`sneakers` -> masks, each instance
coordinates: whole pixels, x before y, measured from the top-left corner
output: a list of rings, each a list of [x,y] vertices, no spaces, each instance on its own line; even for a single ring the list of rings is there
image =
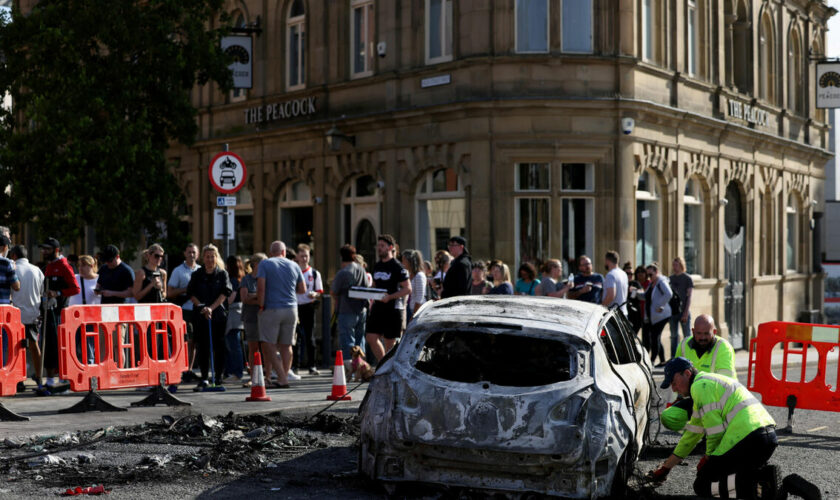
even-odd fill
[[[786,476],[782,482],[785,493],[793,494],[806,500],[821,500],[822,497],[820,489],[815,485],[797,474],[791,474]],[[780,499],[785,496],[780,495]]]
[[[288,374],[287,375],[287,380],[293,381],[297,381],[301,380],[301,376],[296,374],[293,370],[289,370]]]
[[[206,388],[209,387],[209,381],[207,380],[203,380],[199,381],[195,388],[192,390],[195,392],[200,392]]]
[[[319,376],[320,374],[319,370],[317,368],[313,367],[312,367],[310,368],[309,369],[309,374],[315,376]]]
[[[779,496],[780,490],[782,483],[781,474],[777,465],[766,465],[757,471],[756,478],[756,494],[755,498],[761,500],[776,500]]]

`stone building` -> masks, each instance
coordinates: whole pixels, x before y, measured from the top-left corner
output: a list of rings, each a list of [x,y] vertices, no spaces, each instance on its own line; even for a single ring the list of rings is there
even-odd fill
[[[394,233],[402,248],[420,248],[427,258],[453,234],[466,235],[473,256],[501,258],[516,268],[522,262],[590,254],[599,270],[606,250],[615,249],[635,265],[659,260],[668,271],[673,257],[684,256],[696,283],[692,311],[712,313],[739,348],[762,321],[795,319],[800,312],[820,308],[823,276],[818,270],[822,204],[829,129],[825,111],[814,108],[815,57],[824,54],[826,21],[836,11],[820,0],[427,0],[243,1],[228,3],[239,25],[261,29],[253,36],[253,88],[224,95],[211,86],[195,89],[194,102],[200,111],[200,136],[194,146],[169,151],[190,204],[184,218],[197,242],[211,241],[216,194],[206,177],[209,160],[227,144],[246,161],[249,177],[236,209],[237,253],[245,256],[281,237],[287,244],[312,243],[317,264],[329,280],[338,266],[337,249],[345,242],[353,243],[372,260],[376,233]]]

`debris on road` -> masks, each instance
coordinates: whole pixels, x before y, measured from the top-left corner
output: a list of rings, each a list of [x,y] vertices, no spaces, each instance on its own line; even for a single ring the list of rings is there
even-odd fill
[[[85,488],[81,487],[77,487],[74,489],[68,489],[61,495],[64,496],[91,495],[98,495],[105,494],[110,492],[110,490],[106,490],[103,485],[95,485],[90,487]]]

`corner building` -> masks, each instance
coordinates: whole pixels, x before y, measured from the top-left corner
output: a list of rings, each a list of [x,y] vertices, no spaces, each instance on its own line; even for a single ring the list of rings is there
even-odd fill
[[[673,257],[684,256],[696,285],[691,310],[712,313],[737,348],[744,347],[761,321],[794,320],[804,312],[822,308],[823,274],[819,271],[825,165],[829,158],[827,112],[815,108],[815,56],[825,53],[826,20],[836,12],[823,1],[695,0],[430,0],[254,1],[229,2],[229,9],[240,26],[260,27],[261,33],[253,35],[253,88],[224,94],[212,86],[194,89],[194,103],[200,111],[200,136],[193,148],[175,147],[169,153],[190,203],[184,218],[197,242],[211,241],[216,194],[207,177],[208,162],[226,144],[246,161],[249,176],[236,209],[237,254],[248,255],[279,237],[288,244],[312,243],[317,264],[328,281],[338,267],[337,249],[346,241],[355,245],[372,261],[377,232],[393,233],[403,248],[419,248],[428,260],[454,233],[466,236],[474,257],[499,257],[516,269],[521,262],[590,255],[600,271],[605,251],[615,249],[635,266],[658,260],[668,274]]]

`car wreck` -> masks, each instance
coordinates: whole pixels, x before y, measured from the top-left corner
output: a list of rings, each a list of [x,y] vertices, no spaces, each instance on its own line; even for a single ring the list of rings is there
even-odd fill
[[[646,443],[654,389],[649,361],[622,312],[576,301],[533,297],[471,296],[447,299],[427,305],[418,312],[399,344],[380,364],[361,406],[360,472],[391,487],[408,481],[467,488],[514,492],[530,492],[574,498],[596,498],[621,495],[634,464]]]

